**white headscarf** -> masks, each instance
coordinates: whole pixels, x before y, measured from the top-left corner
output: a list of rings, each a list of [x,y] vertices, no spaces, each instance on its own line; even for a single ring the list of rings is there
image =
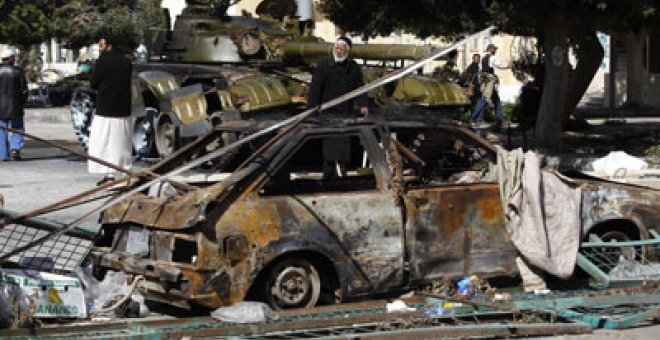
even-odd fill
[[[342,45],[346,46],[348,52],[350,52],[351,47],[349,43],[345,40],[341,38],[337,39],[333,47],[333,55],[335,62],[340,63],[344,61],[348,58],[349,53],[343,56],[338,56],[336,52],[336,48],[338,45]]]

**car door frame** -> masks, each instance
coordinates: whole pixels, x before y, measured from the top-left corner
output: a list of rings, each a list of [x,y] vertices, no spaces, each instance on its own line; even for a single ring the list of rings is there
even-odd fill
[[[388,268],[397,274],[384,275],[382,279],[376,280],[369,274],[376,271],[363,267],[360,263],[375,262],[385,259],[374,254],[366,261],[356,260],[346,248],[347,244],[341,240],[346,238],[333,232],[322,220],[319,215],[313,213],[312,205],[321,206],[319,200],[323,197],[342,195],[342,193],[333,192],[305,194],[287,194],[259,195],[263,199],[278,201],[281,206],[283,200],[288,201],[286,211],[291,212],[296,212],[295,205],[301,206],[312,215],[318,223],[314,228],[319,227],[329,232],[324,234],[332,234],[339,247],[333,247],[326,243],[322,244],[311,242],[305,242],[305,244],[318,246],[320,251],[329,255],[336,265],[342,263],[350,263],[358,269],[357,271],[348,271],[344,269],[335,270],[339,273],[357,272],[366,284],[359,287],[353,287],[353,293],[365,292],[372,293],[386,291],[405,285],[408,275],[404,274],[405,236],[403,209],[396,206],[396,200],[391,191],[390,178],[390,172],[386,161],[384,152],[378,144],[373,131],[373,126],[357,126],[341,128],[302,128],[296,131],[294,136],[281,149],[267,167],[266,173],[276,174],[295,154],[306,141],[313,138],[321,138],[325,136],[350,135],[358,136],[370,161],[377,187],[368,191],[377,192],[384,202],[392,202],[391,208],[381,208],[385,214],[396,214],[397,234],[389,234],[393,238],[398,236],[398,252],[390,257],[397,262],[396,268]],[[257,193],[267,184],[269,180],[266,176],[255,188]],[[340,278],[340,283],[354,281],[348,278]],[[378,268],[377,272],[384,273],[387,268]],[[351,261],[342,261],[341,257],[348,257]],[[298,225],[302,219],[309,220],[298,216]],[[354,192],[359,195],[363,191],[358,190]],[[388,230],[394,229],[391,225]]]

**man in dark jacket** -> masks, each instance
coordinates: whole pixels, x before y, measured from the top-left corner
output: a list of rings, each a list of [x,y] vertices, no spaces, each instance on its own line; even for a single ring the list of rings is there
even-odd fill
[[[333,55],[318,62],[317,66],[312,78],[312,81],[308,95],[308,102],[307,106],[311,108],[338,97],[363,85],[363,79],[361,70],[355,61],[351,59],[349,55],[352,43],[348,37],[341,37],[335,42]],[[352,115],[353,109],[353,99],[323,111],[348,116]],[[367,116],[368,112],[367,99],[365,94],[355,99],[362,115]]]
[[[338,97],[363,85],[362,73],[359,66],[348,56],[353,43],[346,37],[340,37],[335,43],[332,56],[319,61],[313,76],[308,96],[307,107],[312,108]],[[324,178],[331,178],[346,175],[346,164],[350,161],[351,155],[350,137],[333,137],[323,139],[322,149],[324,161],[323,168]],[[353,100],[349,100],[323,111],[344,117],[353,115]],[[365,94],[355,99],[362,115],[366,118],[368,114],[367,98]]]
[[[96,111],[91,125],[88,151],[90,155],[127,169],[132,166],[132,135],[133,123],[131,117],[131,87],[132,65],[131,61],[114,47],[112,39],[107,37],[99,40],[98,44],[100,55],[93,69],[91,80],[91,87],[97,91],[96,104]],[[88,172],[93,173],[98,173],[106,175],[98,184],[103,184],[114,179],[116,171],[90,160],[88,164]]]
[[[23,71],[18,67],[14,66],[15,60],[15,53],[13,49],[6,48],[2,53],[2,65],[0,65],[0,126],[9,127],[17,130],[24,131],[24,112],[23,107],[27,99],[28,93],[26,80]],[[10,157],[14,160],[21,160],[20,151],[23,145],[23,136],[19,134],[11,134],[11,138],[6,130],[0,128],[0,161],[7,161]]]
[[[498,47],[492,43],[487,46],[487,53],[482,59],[481,77],[482,79],[481,89],[482,95],[474,111],[471,116],[471,122],[474,124],[485,110],[488,104],[494,107],[496,118],[496,124],[495,128],[498,133],[501,129],[503,117],[502,112],[502,106],[498,92],[499,82],[499,78],[495,73],[495,69],[507,69],[511,66],[503,63],[495,57]]]
[[[480,54],[473,54],[472,58],[472,62],[466,69],[463,76],[463,81],[464,85],[468,88],[468,92],[470,96],[471,106],[473,110],[477,102],[481,97],[480,84],[480,73],[481,68],[480,66],[481,58]]]

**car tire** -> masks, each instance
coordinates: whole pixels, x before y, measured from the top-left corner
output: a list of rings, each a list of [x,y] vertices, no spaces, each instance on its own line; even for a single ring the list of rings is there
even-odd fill
[[[87,150],[89,139],[91,123],[96,110],[95,107],[95,94],[84,88],[77,88],[73,91],[70,106],[70,112],[72,124],[74,131],[85,150]]]
[[[155,142],[154,143],[158,156],[164,158],[172,154],[176,150],[179,143],[176,127],[169,116],[163,113],[162,112],[156,120],[154,135]]]
[[[132,141],[134,154],[138,157],[152,157],[156,155],[154,136],[154,118],[159,114],[158,109],[150,107],[146,107],[144,116],[138,117],[135,120]]]
[[[316,269],[311,263],[306,260],[298,258],[287,258],[275,264],[268,273],[266,282],[262,287],[266,290],[262,292],[267,303],[274,309],[305,308],[312,307],[318,302],[321,290],[321,286],[320,277]]]

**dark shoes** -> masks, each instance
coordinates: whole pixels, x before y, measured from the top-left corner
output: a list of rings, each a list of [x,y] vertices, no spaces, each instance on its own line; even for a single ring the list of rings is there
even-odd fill
[[[96,183],[97,186],[100,186],[108,183],[116,181],[115,180],[115,178],[111,176],[106,176]]]
[[[19,150],[11,150],[11,159],[15,161],[21,161],[22,159],[21,155]]]

